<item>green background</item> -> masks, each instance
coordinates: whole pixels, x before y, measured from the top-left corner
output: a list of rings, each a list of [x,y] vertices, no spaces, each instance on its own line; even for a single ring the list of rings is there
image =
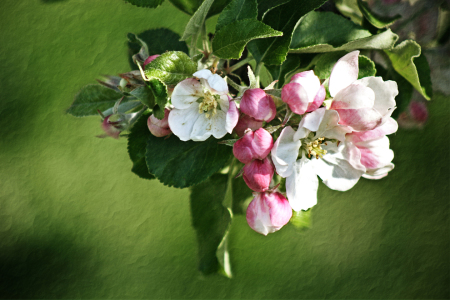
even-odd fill
[[[362,180],[351,190],[344,193],[329,190],[322,183],[319,189],[319,204],[313,208],[313,227],[301,232],[289,225],[277,233],[264,237],[251,230],[242,216],[236,217],[231,230],[230,247],[234,276],[232,280],[219,276],[203,277],[198,273],[195,235],[190,223],[188,191],[165,187],[156,180],[146,181],[131,173],[131,164],[126,151],[126,140],[99,139],[94,136],[101,133],[99,118],[77,119],[64,113],[78,90],[102,75],[129,71],[126,46],[126,32],[138,33],[150,28],[166,27],[180,33],[189,17],[166,3],[156,10],[138,8],[118,0],[69,0],[65,1],[1,0],[0,5],[0,129],[0,298],[11,298],[446,298],[450,297],[449,256],[449,99],[438,95],[430,104],[430,119],[423,130],[399,132],[391,137],[396,167],[387,178],[377,181]]]

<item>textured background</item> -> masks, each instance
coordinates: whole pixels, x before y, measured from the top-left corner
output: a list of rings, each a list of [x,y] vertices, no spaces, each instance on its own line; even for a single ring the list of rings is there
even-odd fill
[[[235,278],[231,280],[218,276],[202,278],[196,270],[196,246],[194,232],[190,225],[188,191],[164,187],[160,182],[142,180],[130,172],[131,164],[126,151],[126,140],[98,139],[94,136],[101,133],[98,118],[77,119],[63,114],[78,90],[102,74],[115,74],[127,71],[126,33],[164,26],[180,33],[189,16],[177,12],[168,2],[157,10],[140,9],[116,0],[1,0],[0,5],[0,128],[0,297],[5,298],[449,298],[449,147],[449,99],[438,95],[430,104],[430,119],[424,130],[398,132],[391,140],[396,168],[388,177],[380,181],[361,180],[355,188],[345,193],[331,191],[321,184],[318,204],[313,210],[313,228],[300,232],[290,226],[265,238],[249,229],[243,217],[237,217],[232,227],[230,244]]]

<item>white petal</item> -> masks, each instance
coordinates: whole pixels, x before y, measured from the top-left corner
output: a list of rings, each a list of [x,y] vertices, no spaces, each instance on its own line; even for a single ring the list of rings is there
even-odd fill
[[[354,51],[347,54],[338,60],[334,66],[331,73],[329,81],[329,87],[330,95],[333,97],[341,90],[348,86],[353,82],[357,80],[359,70],[358,65],[358,61],[359,51]]]
[[[233,130],[236,126],[239,120],[239,111],[234,101],[230,101],[229,103],[229,107],[226,113],[226,124],[225,128],[228,133],[232,133]]]
[[[302,119],[299,125],[299,129],[298,130],[294,136],[294,139],[297,140],[304,138],[309,134],[309,131],[317,131],[322,121],[325,114],[326,109],[324,108],[320,108],[318,109],[305,115]]]
[[[297,160],[294,166],[294,170],[290,176],[286,178],[286,189],[287,197],[292,208],[294,211],[306,210],[317,204],[318,179],[314,169],[315,161],[307,159],[304,156],[301,160]]]
[[[194,141],[203,141],[210,137],[213,133],[212,118],[206,118],[206,114],[203,113],[198,117],[192,128],[192,130],[190,138]]]
[[[209,86],[219,94],[224,95],[226,95],[228,92],[228,87],[226,82],[222,77],[217,74],[214,74],[207,79]]]
[[[271,151],[271,156],[277,172],[280,176],[285,177],[289,176],[292,173],[294,164],[297,159],[298,154],[301,144],[301,140],[294,140],[295,131],[289,126],[284,128],[275,143]]]
[[[223,137],[227,132],[227,113],[223,111],[217,109],[217,113],[215,115],[211,117],[212,133],[215,138],[219,139]]]
[[[388,172],[392,170],[394,168],[394,164],[391,163],[381,168],[373,170],[369,170],[364,174],[361,176],[367,179],[380,179],[388,175]]]
[[[193,76],[198,78],[201,79],[208,79],[212,74],[212,72],[211,71],[207,69],[203,69],[203,70],[198,71],[193,74]]]
[[[339,91],[336,95],[331,105],[330,109],[352,109],[371,108],[374,106],[376,95],[372,89],[361,84],[360,85],[358,80],[356,83],[352,84],[345,88]]]
[[[200,116],[198,110],[198,106],[195,102],[187,109],[173,109],[169,114],[168,123],[169,121],[169,126],[173,133],[177,136],[183,141],[191,140],[191,133],[194,125],[197,120]]]
[[[345,141],[345,134],[352,132],[351,128],[347,126],[343,126],[338,124],[339,120],[339,115],[337,111],[331,110],[326,110],[325,114],[321,123],[316,133],[315,138],[325,137],[331,139],[336,139],[340,141]]]
[[[388,115],[387,119],[391,115],[396,104],[395,100],[395,96],[398,95],[398,89],[396,81],[383,81],[381,77],[366,77],[357,81],[357,83],[368,87],[374,91],[375,97],[375,101],[373,107],[375,109],[386,119],[386,116]]]
[[[193,78],[189,78],[182,81],[176,85],[171,96],[171,101],[175,108],[182,109],[186,109],[190,107],[192,103],[198,100],[203,94],[203,90],[202,86],[200,82]]]

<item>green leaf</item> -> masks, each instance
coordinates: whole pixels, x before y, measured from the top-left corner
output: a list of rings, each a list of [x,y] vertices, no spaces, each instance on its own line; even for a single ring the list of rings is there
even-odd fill
[[[299,229],[306,229],[311,227],[311,209],[307,210],[309,211],[293,211],[293,214],[289,222]]]
[[[151,114],[147,112],[140,116],[139,118],[130,130],[130,134],[128,136],[128,153],[131,160],[133,164],[131,171],[140,177],[146,179],[153,179],[156,177],[149,173],[145,160],[146,146],[148,137],[151,135],[147,125],[147,120]]]
[[[157,177],[163,184],[180,188],[188,187],[200,183],[222,168],[228,161],[231,155],[232,148],[228,146],[218,144],[219,140],[212,137],[203,142],[198,142],[190,141],[184,142],[172,134],[169,138],[165,137],[159,138],[150,136],[147,142],[146,160],[149,171]]]
[[[102,85],[96,85],[92,84],[84,87],[77,93],[71,106],[67,110],[66,112],[74,116],[79,117],[94,115],[98,114],[97,110],[103,111],[113,106],[119,100],[123,97],[123,94],[117,92]]]
[[[144,85],[137,88],[131,91],[130,94],[137,98],[138,99],[145,105],[150,108],[152,108],[155,104],[155,98],[152,92],[149,87]]]
[[[125,101],[129,99],[130,98],[126,98],[118,105],[117,109],[117,113],[119,114],[123,114],[140,110],[142,107],[142,102],[139,100],[133,100]],[[101,112],[105,116],[110,115],[114,113],[114,106],[113,106],[104,111]]]
[[[190,202],[192,221],[193,226],[196,231],[198,246],[199,270],[206,275],[219,272],[221,268],[216,252],[227,232],[231,221],[231,216],[229,211],[221,204],[225,196],[227,187],[227,175],[219,174],[215,174],[206,181],[191,188]]]
[[[258,11],[258,15],[257,19],[260,20],[262,20],[265,14],[272,9],[276,7],[286,3],[290,1],[291,0],[258,0],[258,6],[257,4]]]
[[[365,77],[375,76],[377,70],[376,69],[375,64],[372,60],[367,57],[363,55],[359,55],[358,60],[359,68],[358,79]]]
[[[264,23],[275,29],[283,32],[283,36],[279,37],[254,41],[248,44],[248,48],[257,62],[263,62],[270,65],[279,65],[285,60],[291,43],[292,33],[300,18],[309,12],[319,7],[326,1],[324,0],[312,0],[306,1],[292,0],[285,4],[278,6],[266,13],[263,19]]]
[[[168,93],[166,85],[164,83],[157,79],[150,80],[152,81],[147,82],[148,86],[152,92],[157,105],[158,105],[161,110],[159,113],[155,113],[155,116],[160,120],[164,118],[164,109],[168,101]]]
[[[366,20],[370,22],[370,24],[371,24],[377,28],[383,28],[387,27],[391,25],[397,20],[401,18],[402,17],[398,14],[392,17],[381,16],[371,11],[367,3],[361,0],[357,0],[357,3],[360,10]]]
[[[402,76],[412,84],[414,88],[418,91],[428,100],[430,100],[433,94],[430,73],[430,69],[427,61],[425,57],[421,52],[421,48],[415,41],[407,40],[399,44],[393,49],[389,51],[385,51],[392,63],[393,68]]]
[[[212,42],[214,54],[221,58],[228,59],[239,59],[241,56],[246,44],[251,40],[277,36],[281,36],[283,33],[275,30],[261,22],[254,19],[247,19],[234,22],[225,26],[219,31],[216,34]]]
[[[275,87],[281,87],[285,84],[286,76],[290,73],[298,69],[299,68],[301,63],[300,58],[298,55],[294,55],[290,54],[292,55],[288,55],[282,65],[270,66],[266,66],[267,70],[268,69],[272,76],[273,80],[279,80]]]
[[[201,4],[202,4],[203,0],[169,0],[173,5],[182,11],[190,15],[192,15],[197,11]],[[221,12],[222,12],[225,7],[229,4],[231,0],[215,0],[211,7],[210,8],[206,18],[208,18]]]
[[[314,70],[315,75],[321,79],[325,79],[330,77],[332,69],[335,64],[340,58],[346,54],[345,52],[331,52],[318,55],[311,63],[315,65]],[[360,54],[358,60],[359,68],[358,79],[364,77],[373,76],[376,74],[376,70],[374,62],[367,57]]]
[[[256,0],[233,0],[223,11],[220,15],[217,22],[216,27],[216,33],[223,27],[236,21],[247,19],[256,19],[258,13],[257,8],[257,4]]]
[[[160,80],[167,85],[174,85],[187,78],[192,77],[192,74],[197,71],[197,66],[188,55],[183,52],[177,51],[171,51],[163,54],[155,59],[149,64],[145,66],[145,76],[151,79],[155,78]]]
[[[164,0],[126,0],[124,1],[139,7],[155,8],[162,4]]]
[[[215,0],[205,0],[191,18],[186,26],[185,30],[181,39],[181,40],[185,41],[190,37],[191,37],[196,40],[201,31],[203,25],[207,16],[209,10],[214,1]]]
[[[239,177],[232,180],[232,208],[233,214],[237,215],[241,215],[246,213],[246,208],[248,204],[247,201],[248,201],[253,198],[252,192],[253,192],[247,185],[243,179],[243,178]]]

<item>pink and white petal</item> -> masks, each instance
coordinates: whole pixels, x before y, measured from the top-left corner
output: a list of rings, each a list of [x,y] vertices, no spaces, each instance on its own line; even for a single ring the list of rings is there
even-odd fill
[[[292,174],[286,178],[286,192],[288,200],[293,210],[297,211],[306,210],[317,204],[317,196],[318,184],[319,184],[317,176],[314,170],[314,160],[310,160],[304,157],[303,158],[295,162]]]
[[[325,99],[326,95],[326,91],[324,86],[322,85],[321,85],[315,97],[314,96],[314,101],[309,103],[308,107],[306,112],[310,112],[314,111],[320,107]]]
[[[363,108],[361,109],[340,109],[336,110],[339,114],[340,119],[339,122],[342,125],[351,127],[355,131],[366,131],[371,130],[375,128],[381,124],[383,120],[381,115],[375,110],[371,108]]]
[[[239,112],[236,105],[234,101],[230,101],[229,103],[229,107],[226,113],[226,122],[225,129],[228,133],[232,133],[233,130],[236,126],[238,122],[239,118]]]
[[[306,91],[308,98],[307,98],[309,103],[312,103],[321,86],[319,78],[313,73],[315,72],[311,70],[295,74],[291,79],[290,83],[298,83],[304,87]]]
[[[207,80],[211,75],[212,77],[212,73],[211,71],[207,69],[202,69],[204,70],[200,70],[194,73],[193,76],[200,79],[205,79]]]
[[[322,122],[326,112],[326,108],[321,108],[305,115],[302,119],[299,125],[299,127],[297,131],[294,136],[294,140],[299,140],[306,137],[310,132],[311,131],[316,131],[319,129],[321,122]]]
[[[225,95],[228,94],[228,87],[226,82],[222,77],[217,74],[214,74],[207,79],[207,80],[210,87],[219,94],[221,95]]]
[[[210,118],[206,118],[206,114],[200,114],[193,126],[190,138],[194,141],[204,141],[210,137],[213,133],[213,119],[216,115]]]
[[[345,161],[349,162],[351,166],[355,169],[365,172],[366,168],[364,164],[363,165],[361,161],[362,155],[360,149],[353,144],[349,142],[345,142],[340,144],[338,148],[338,152],[340,152],[341,156]]]
[[[391,114],[396,105],[395,98],[398,94],[398,89],[396,81],[383,81],[381,77],[366,77],[357,81],[358,84],[365,86],[373,90],[375,96],[375,100],[373,108],[377,110],[383,117],[389,113]]]
[[[189,78],[182,81],[176,85],[174,89],[171,97],[171,101],[175,108],[180,109],[186,109],[190,107],[192,103],[196,102],[203,94],[203,88],[200,82],[193,78]]]
[[[371,108],[374,106],[375,100],[375,94],[373,90],[363,85],[356,84],[352,84],[337,93],[329,109],[350,109]]]
[[[272,160],[275,166],[277,173],[282,177],[286,178],[292,173],[294,164],[297,159],[298,154],[301,144],[301,140],[294,140],[295,131],[289,126],[283,129],[280,135],[276,141],[271,151]]]
[[[373,170],[367,170],[367,172],[361,176],[363,177],[363,178],[376,180],[379,179],[386,177],[390,171],[394,168],[394,164],[391,163],[381,168]]]
[[[198,111],[198,107],[196,103],[194,103],[187,109],[179,109],[175,108],[170,111],[168,120],[169,122],[169,126],[173,133],[177,136],[183,141],[187,141],[191,139],[191,134],[195,123],[200,116]]]
[[[330,95],[333,97],[340,91],[345,88],[358,79],[358,71],[359,73],[358,61],[359,51],[354,51],[347,54],[338,60],[334,66],[331,73],[329,80],[329,87]]]
[[[389,164],[393,160],[394,156],[393,151],[389,147],[389,139],[385,136],[384,136],[376,140],[373,140],[359,144],[358,147],[361,153],[361,163],[368,169],[377,169]]]
[[[211,118],[212,133],[215,138],[219,139],[226,135],[227,131],[227,113],[223,111],[217,109],[217,113],[213,116]],[[232,132],[232,127],[231,130]]]
[[[315,167],[315,171],[322,180],[324,184],[328,186],[331,189],[339,191],[346,191],[352,188],[358,181],[364,172],[360,170],[355,169],[350,163],[345,160],[337,159],[338,164],[332,164],[324,160],[327,155],[322,159],[316,160]]]
[[[340,141],[345,141],[345,134],[352,132],[351,127],[339,125],[339,120],[340,120],[338,112],[334,110],[326,110],[323,118],[318,129],[316,131],[316,138],[325,137],[331,139],[336,139]]]
[[[379,126],[372,130],[359,132],[353,132],[346,136],[346,140],[353,143],[358,146],[360,143],[364,142],[378,139],[386,135],[392,134],[398,130],[398,125],[397,121],[390,117],[385,123]]]
[[[282,101],[288,104],[290,109],[295,113],[301,115],[305,113],[308,107],[309,101],[307,90],[301,84],[293,82],[295,83],[289,83],[285,85],[282,89],[281,97]]]

